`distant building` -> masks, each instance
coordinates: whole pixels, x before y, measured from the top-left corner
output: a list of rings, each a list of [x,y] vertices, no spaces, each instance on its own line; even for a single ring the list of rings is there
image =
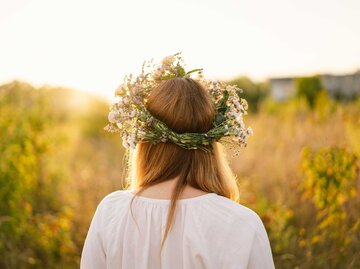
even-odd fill
[[[272,78],[274,79],[270,79],[270,84],[271,96],[276,100],[280,101],[285,100],[295,95],[295,79],[293,78]]]
[[[320,79],[323,86],[328,92],[330,96],[334,97],[338,97],[346,99],[350,99],[356,96],[360,96],[360,70],[355,73],[347,75],[334,75],[326,74],[320,75]],[[295,82],[296,78],[270,78],[270,84],[271,96],[276,100],[282,101],[287,99],[295,95]]]

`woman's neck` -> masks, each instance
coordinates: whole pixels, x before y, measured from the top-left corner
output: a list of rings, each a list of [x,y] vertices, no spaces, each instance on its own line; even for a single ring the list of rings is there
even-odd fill
[[[170,200],[171,198],[172,193],[176,185],[178,178],[174,178],[176,179],[170,179],[147,188],[139,194],[140,196],[157,199],[165,199]],[[197,189],[188,185],[187,185],[180,196],[179,199],[185,199],[203,195],[208,193],[207,192]],[[138,193],[138,190],[135,190],[134,193]]]

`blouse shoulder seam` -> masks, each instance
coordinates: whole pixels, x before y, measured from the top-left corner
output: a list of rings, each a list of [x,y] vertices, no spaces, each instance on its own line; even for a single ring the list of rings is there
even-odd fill
[[[107,204],[108,204],[109,200],[113,198],[118,198],[125,195],[123,194],[124,190],[117,190],[115,191],[114,191],[110,193],[109,193],[102,198],[98,206],[98,207],[102,207]],[[121,195],[122,194],[124,195]]]
[[[235,203],[242,212],[245,212],[245,215],[240,216],[240,218],[238,217],[235,219],[244,221],[251,229],[252,230],[257,234],[260,232],[261,228],[263,225],[263,223],[259,215],[253,210],[239,203],[233,202],[233,201],[231,202]]]

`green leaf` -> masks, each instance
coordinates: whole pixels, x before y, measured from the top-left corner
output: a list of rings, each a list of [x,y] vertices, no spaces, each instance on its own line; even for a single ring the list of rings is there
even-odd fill
[[[186,74],[186,73],[183,67],[179,65],[177,67],[178,76],[180,77],[184,77]]]
[[[227,109],[227,105],[226,104],[228,100],[229,96],[228,90],[227,92],[226,89],[223,93],[223,97],[222,98],[217,105],[217,110],[218,112],[225,113]]]
[[[186,75],[188,75],[195,72],[201,71],[204,69],[202,68],[197,68],[199,69],[194,69],[186,73]]]
[[[225,121],[226,121],[226,118],[224,114],[222,113],[217,113],[216,118],[215,116],[214,126],[216,127],[220,125]]]
[[[161,80],[165,80],[176,77],[176,75],[175,74],[171,74],[169,75],[163,76],[159,79]]]

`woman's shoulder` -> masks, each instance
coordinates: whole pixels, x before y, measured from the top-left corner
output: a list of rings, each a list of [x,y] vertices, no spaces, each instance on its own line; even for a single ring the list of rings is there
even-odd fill
[[[129,196],[125,190],[117,190],[112,192],[105,195],[97,205],[95,214],[97,219],[100,219],[103,224],[103,225],[107,225],[106,223],[115,218],[121,218],[126,212],[130,201]]]
[[[212,212],[216,212],[219,216],[218,215],[219,219],[224,220],[231,224],[237,224],[242,227],[247,226],[251,230],[255,232],[263,231],[264,227],[263,223],[259,215],[255,211],[248,207],[240,203],[234,201],[228,198],[218,195],[217,195],[213,201],[213,208]]]
[[[201,220],[202,225],[206,225],[210,227],[205,230],[217,230],[220,235],[219,236],[226,239],[227,244],[230,248],[239,249],[245,244],[255,248],[259,246],[265,249],[270,248],[267,233],[263,222],[258,214],[253,210],[246,206],[231,200],[225,197],[219,195],[213,198],[211,205],[209,202],[208,208],[204,208],[206,212]],[[224,240],[219,238],[218,240]]]
[[[125,201],[127,201],[129,197],[129,191],[125,190],[117,190],[107,194],[102,198],[97,207],[98,210],[102,210],[111,209],[120,205],[124,205],[125,203]]]

